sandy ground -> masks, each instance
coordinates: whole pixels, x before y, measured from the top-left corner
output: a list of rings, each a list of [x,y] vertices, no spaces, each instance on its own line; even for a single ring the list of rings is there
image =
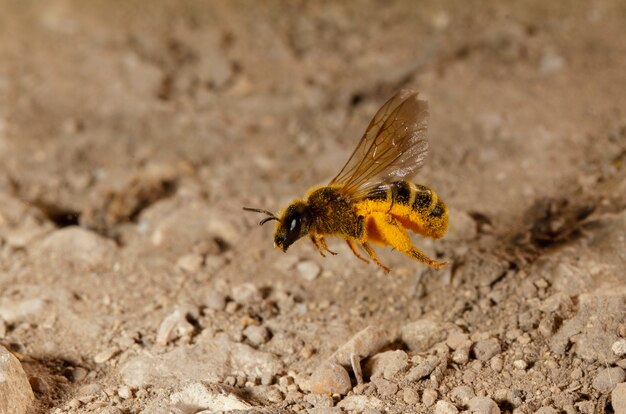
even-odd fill
[[[626,5],[623,1],[551,2],[414,2],[64,1],[30,2],[3,0],[0,21],[0,343],[19,359],[34,391],[34,404],[26,413],[189,413],[229,411],[332,413],[349,412],[626,413],[626,310]],[[430,103],[431,156],[415,181],[431,186],[451,207],[449,235],[437,242],[414,237],[415,244],[452,264],[438,273],[384,248],[380,259],[394,270],[389,274],[359,261],[336,239],[329,244],[340,255],[322,259],[308,242],[300,241],[285,254],[272,248],[272,226],[257,227],[258,217],[240,210],[245,205],[278,211],[313,185],[326,182],[339,170],[378,107],[402,86],[417,89]]]

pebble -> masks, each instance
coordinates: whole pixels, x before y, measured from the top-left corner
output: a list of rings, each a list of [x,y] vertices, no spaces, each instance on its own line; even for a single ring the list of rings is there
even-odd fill
[[[209,309],[217,311],[221,311],[225,309],[226,305],[226,296],[215,290],[211,290],[213,291],[208,292],[204,299],[204,305]]]
[[[429,407],[433,405],[437,399],[438,395],[437,391],[434,389],[428,388],[423,391],[422,398],[422,403],[427,407]]]
[[[472,344],[468,334],[456,331],[447,336],[446,343],[452,350],[460,349],[460,347],[464,347]]]
[[[93,383],[89,384],[87,384],[83,386],[78,389],[78,394],[81,396],[92,396],[98,394],[102,389],[100,385]]]
[[[414,367],[407,373],[406,379],[410,381],[416,381],[421,379],[431,374],[436,367],[439,363],[439,359],[434,356],[429,356],[425,360]]]
[[[592,383],[593,388],[603,393],[611,392],[615,388],[617,384],[623,382],[626,378],[626,373],[623,368],[617,367],[612,367],[603,369],[597,374]]]
[[[339,394],[344,395],[352,388],[351,381],[348,372],[340,365],[338,363],[327,361],[318,367],[313,373],[309,382],[312,393],[313,392],[321,394]]]
[[[391,381],[378,377],[373,377],[371,380],[374,384],[379,394],[383,396],[390,396],[396,394],[399,388],[397,384]]]
[[[259,346],[265,343],[269,340],[270,336],[269,330],[266,327],[262,326],[253,325],[249,325],[243,330],[243,334],[248,340],[251,344],[255,346]]]
[[[442,329],[441,324],[431,320],[422,319],[407,324],[402,327],[400,333],[401,338],[408,346],[411,351],[418,352],[425,352],[436,343],[442,341],[445,336],[444,330]]]
[[[195,327],[187,320],[187,313],[185,309],[177,308],[164,319],[159,327],[156,338],[156,343],[162,346],[166,345],[170,342],[178,338],[185,337],[191,337]]]
[[[89,373],[87,369],[80,367],[75,367],[71,370],[71,374],[70,372],[72,382],[80,382],[85,379],[88,374]]]
[[[623,382],[616,385],[611,394],[611,403],[615,414],[626,414],[626,382]]]
[[[260,302],[264,299],[261,292],[253,283],[245,283],[240,285],[239,285],[232,288],[231,295],[235,302],[241,305],[252,305]]]
[[[69,226],[52,232],[46,237],[38,243],[34,249],[37,257],[41,260],[48,260],[51,258],[57,260],[62,261],[75,268],[83,270],[93,270],[110,268],[115,259],[118,249],[114,242],[99,235],[93,232],[77,226]]]
[[[296,268],[299,273],[301,277],[308,281],[312,281],[318,278],[321,272],[321,267],[316,262],[309,260],[305,260],[299,262],[296,266]]]
[[[560,412],[555,409],[556,408],[545,406],[547,407],[542,407],[535,411],[535,414],[557,414]]]
[[[202,266],[204,258],[200,254],[196,253],[192,253],[183,256],[178,259],[176,264],[178,268],[184,272],[189,274],[193,274],[198,272]]]
[[[481,414],[500,414],[500,410],[497,404],[491,398],[485,397],[474,397],[469,401],[468,405],[469,409],[472,413]]]
[[[471,387],[466,385],[462,385],[456,387],[451,390],[450,394],[453,399],[459,404],[464,406],[468,404],[471,399],[475,397],[475,393]]]
[[[214,389],[208,385],[203,383],[191,383],[185,387],[182,391],[175,393],[170,396],[170,401],[174,406],[191,407],[200,407],[208,412],[226,411],[235,410],[249,410],[253,407],[235,394],[227,394],[218,389]]]
[[[626,339],[622,338],[617,341],[613,343],[611,348],[614,354],[620,357],[624,355],[626,355]],[[2,322],[0,320],[0,331]],[[0,337],[2,337],[1,333]]]
[[[337,405],[337,407],[349,412],[365,413],[366,410],[374,410],[383,407],[383,402],[379,399],[375,397],[370,397],[363,395],[350,395],[341,400]]]
[[[27,377],[18,359],[5,348],[0,346],[0,382],[0,413],[23,414],[29,413],[34,399],[34,395]],[[5,398],[2,396],[11,396],[11,398]]]
[[[338,349],[330,358],[343,366],[351,366],[350,358],[352,354],[358,355],[362,359],[369,357],[388,344],[391,340],[388,334],[384,328],[379,326],[369,326],[356,334],[347,342]]]
[[[501,347],[498,339],[494,338],[488,338],[490,339],[481,340],[475,343],[473,347],[473,351],[475,356],[478,360],[485,361],[489,360],[493,357],[501,352]]]
[[[502,371],[503,367],[504,367],[504,363],[502,358],[498,356],[496,356],[490,359],[490,366],[494,371],[498,372]]]
[[[96,364],[100,364],[105,362],[109,360],[116,355],[119,351],[117,348],[112,347],[104,350],[94,356],[94,361]]]
[[[47,382],[42,378],[40,377],[34,376],[29,378],[29,382],[33,391],[42,394],[47,393],[48,389],[49,391],[49,386]]]
[[[451,403],[443,400],[441,400],[436,402],[434,413],[437,414],[455,414],[459,412],[457,408]]]
[[[419,397],[418,392],[411,388],[406,388],[402,390],[403,394],[403,398],[404,402],[410,405],[414,405],[418,403],[419,401]]]
[[[523,370],[525,370],[528,366],[528,365],[525,360],[520,359],[513,361],[513,366],[518,369]]]
[[[127,386],[123,386],[119,388],[118,387],[117,393],[121,398],[126,400],[132,398],[133,396],[133,394],[131,388]]]
[[[401,350],[395,350],[393,351],[388,351],[376,354],[370,358],[365,366],[366,372],[369,372],[369,377],[382,377],[386,379],[392,379],[398,372],[403,371],[408,368],[409,365],[407,353]]]
[[[466,364],[469,360],[469,356],[471,347],[471,342],[467,342],[467,345],[465,346],[460,347],[454,350],[454,351],[451,358],[452,358],[453,362],[462,365]]]

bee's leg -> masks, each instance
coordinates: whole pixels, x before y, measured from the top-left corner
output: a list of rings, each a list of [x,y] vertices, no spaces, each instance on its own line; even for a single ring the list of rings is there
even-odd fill
[[[322,257],[325,257],[325,255],[322,248],[319,243],[318,238],[316,235],[311,234],[310,237],[310,238],[312,242],[315,246]]]
[[[346,239],[346,241],[348,245],[351,249],[355,256],[359,259],[365,262],[365,263],[369,263],[369,261],[362,256],[360,254],[356,245],[353,240],[349,239]]]
[[[332,255],[337,255],[337,253],[330,250],[327,245],[325,239],[323,235],[319,235],[321,236],[318,236],[318,242],[323,249]]]
[[[413,245],[409,236],[406,231],[396,219],[391,216],[382,214],[377,214],[373,216],[377,230],[382,238],[384,239],[385,243],[396,249],[417,260],[437,269],[440,269],[448,263],[445,262],[439,262],[430,258],[418,248]]]
[[[390,272],[390,268],[387,267],[380,262],[373,248],[366,242],[362,242],[361,245],[366,252],[373,261],[381,268],[386,272]]]

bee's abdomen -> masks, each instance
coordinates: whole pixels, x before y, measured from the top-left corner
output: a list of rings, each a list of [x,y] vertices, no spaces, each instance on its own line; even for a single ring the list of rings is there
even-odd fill
[[[377,201],[381,201],[389,203],[391,208],[395,205],[401,205],[410,207],[414,211],[424,214],[428,214],[437,217],[441,216],[445,211],[445,205],[431,189],[425,186],[406,181],[398,181],[387,185],[375,188],[367,195],[366,199]]]

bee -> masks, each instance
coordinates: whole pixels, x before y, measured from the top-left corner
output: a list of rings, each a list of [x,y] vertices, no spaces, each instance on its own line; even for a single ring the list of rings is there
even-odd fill
[[[411,90],[400,90],[380,108],[370,123],[356,148],[340,172],[325,186],[314,187],[308,191],[304,199],[296,199],[277,215],[267,210],[244,207],[244,210],[262,213],[268,215],[258,224],[262,225],[273,220],[277,221],[274,238],[274,246],[285,252],[298,239],[308,236],[323,257],[325,253],[336,254],[327,247],[325,236],[333,236],[343,238],[357,258],[369,263],[368,259],[362,256],[357,246],[361,247],[371,260],[386,272],[391,270],[380,262],[371,244],[388,245],[414,259],[439,270],[447,263],[433,260],[412,243],[407,230],[434,239],[439,239],[446,233],[448,226],[448,208],[431,188],[408,181],[423,165],[429,151],[429,145],[427,137],[428,107],[427,102],[418,98],[418,93]]]

